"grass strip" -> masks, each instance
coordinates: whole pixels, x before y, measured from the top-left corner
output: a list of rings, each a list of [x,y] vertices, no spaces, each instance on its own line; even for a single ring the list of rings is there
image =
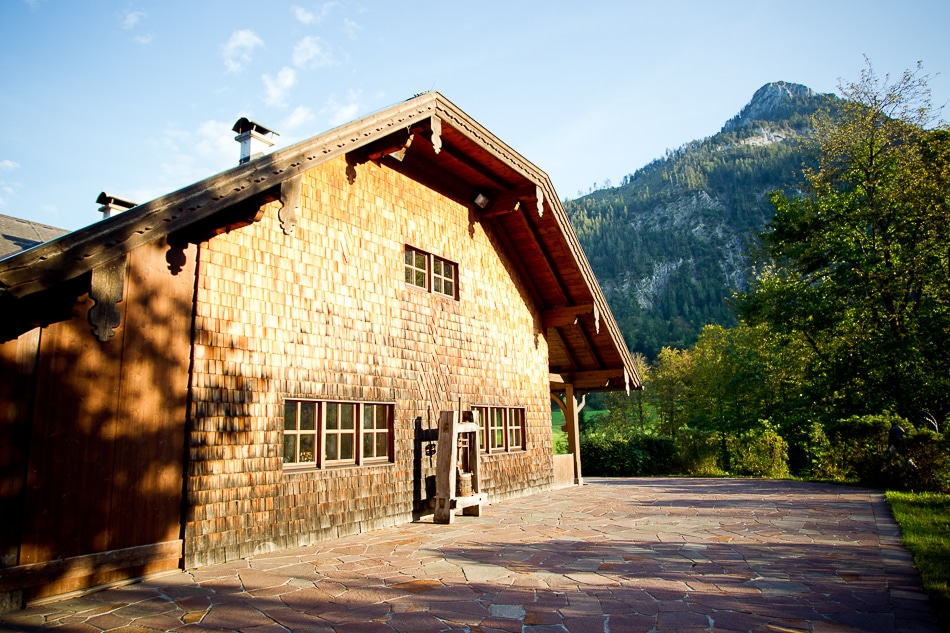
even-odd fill
[[[913,557],[932,606],[944,630],[950,632],[950,494],[888,491],[885,496],[895,518],[900,527],[904,544]]]

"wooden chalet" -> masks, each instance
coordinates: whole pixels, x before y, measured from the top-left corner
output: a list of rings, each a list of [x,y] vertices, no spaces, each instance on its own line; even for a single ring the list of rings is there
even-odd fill
[[[582,483],[577,436],[577,396],[589,391],[639,389],[639,378],[609,308],[547,176],[438,93],[427,93],[316,137],[259,158],[0,261],[0,598],[5,609],[177,569],[198,567],[409,521],[433,511],[438,421],[443,411],[462,411],[478,425],[480,488],[490,502],[556,486],[550,427],[551,397],[564,407],[572,452],[567,483]]]

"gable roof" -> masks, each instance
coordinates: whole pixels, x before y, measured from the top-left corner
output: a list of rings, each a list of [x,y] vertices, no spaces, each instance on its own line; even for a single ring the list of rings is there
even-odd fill
[[[548,337],[552,389],[567,382],[584,391],[640,388],[640,379],[616,323],[548,176],[437,92],[423,94],[353,122],[256,159],[29,250],[0,260],[0,310],[10,310],[18,300],[75,278],[142,245],[170,235],[201,242],[208,234],[263,204],[280,198],[297,176],[332,157],[345,156],[350,165],[372,160],[398,171],[471,208],[478,220],[490,225],[512,259],[542,316]]]
[[[4,215],[0,215],[0,258],[31,248],[67,233],[65,230],[19,218]]]

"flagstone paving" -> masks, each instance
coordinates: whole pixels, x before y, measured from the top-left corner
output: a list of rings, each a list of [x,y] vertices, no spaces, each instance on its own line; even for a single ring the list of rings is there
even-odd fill
[[[589,479],[587,485],[498,502],[483,509],[482,517],[457,516],[453,525],[435,525],[430,519],[315,545],[188,571],[81,597],[0,615],[0,630],[149,633],[154,631],[272,633],[303,631],[318,633],[468,632],[473,633],[578,633],[690,631],[930,633],[939,630],[915,569],[881,493],[859,488],[772,480],[632,479]]]

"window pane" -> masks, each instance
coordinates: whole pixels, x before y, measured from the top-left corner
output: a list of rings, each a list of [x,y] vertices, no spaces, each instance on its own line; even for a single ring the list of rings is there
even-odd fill
[[[440,260],[436,259],[433,264],[433,270],[436,275],[442,275],[442,263]]]
[[[415,253],[415,267],[422,270],[427,270],[426,262],[426,258],[424,254],[420,253]]]
[[[284,434],[283,461],[285,463],[294,463],[296,460],[296,435]]]
[[[315,403],[311,402],[305,402],[300,404],[300,430],[313,430],[316,428],[315,423]]]
[[[338,405],[334,404],[326,404],[326,429],[338,429]]]
[[[404,260],[406,264],[411,265],[412,265],[413,261],[413,252],[410,248],[405,251],[405,256]]]
[[[285,402],[284,415],[284,430],[296,430],[296,424],[297,402]]]
[[[415,274],[415,285],[423,288],[426,287],[425,273],[422,271],[417,271]]]
[[[339,460],[337,447],[338,445],[338,435],[334,434],[325,436],[326,450],[326,456],[327,460]]]
[[[362,456],[365,458],[370,458],[374,457],[373,451],[374,445],[374,433],[363,433],[363,441]]]
[[[449,280],[454,279],[454,266],[446,265],[444,267],[444,271],[442,276]]]
[[[388,429],[388,416],[387,407],[384,405],[375,405],[376,413],[375,421],[376,423],[375,425],[377,429]]]
[[[374,428],[373,414],[374,410],[373,405],[366,404],[363,408],[363,415],[362,428],[366,429],[370,429]]]
[[[376,433],[376,451],[375,453],[377,457],[388,457],[389,453],[388,446],[389,446],[388,437],[388,433]]]
[[[442,280],[438,277],[434,277],[433,280],[433,287],[435,292],[442,293]]]
[[[340,442],[339,459],[344,460],[350,460],[354,459],[354,435],[350,434],[342,434],[340,437]]]
[[[444,281],[444,294],[454,296],[454,286],[453,282],[449,281]]]
[[[409,267],[405,267],[405,282],[410,283],[412,283],[413,279],[413,269]]]
[[[300,445],[299,462],[314,462],[315,460],[314,454],[315,434],[302,434],[300,437]]]
[[[340,429],[354,429],[355,405],[349,404],[340,404]]]

